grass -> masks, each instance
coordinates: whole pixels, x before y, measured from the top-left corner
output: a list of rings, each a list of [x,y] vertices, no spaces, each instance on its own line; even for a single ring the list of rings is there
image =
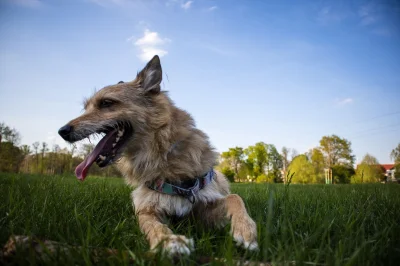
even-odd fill
[[[244,258],[256,261],[267,261],[277,265],[287,265],[294,260],[298,265],[395,265],[400,259],[400,186],[379,184],[363,185],[291,185],[287,187],[280,184],[232,184],[232,192],[242,196],[247,206],[249,213],[258,224],[260,251],[256,253],[249,253],[236,247],[229,233],[229,227],[222,229],[214,229],[204,228],[199,221],[185,219],[170,225],[174,232],[195,238],[196,248],[194,254],[180,261],[179,264],[195,264],[196,256],[226,257],[228,265],[232,258]],[[0,174],[0,245],[4,245],[11,234],[32,235],[73,245],[80,245],[86,247],[107,247],[130,251],[130,256],[135,258],[136,264],[170,264],[174,263],[158,254],[150,260],[146,254],[148,245],[138,227],[131,205],[130,196],[131,188],[127,187],[120,178],[89,178],[84,182],[78,182],[74,177],[64,176],[43,177],[32,175]],[[53,257],[50,264],[92,264],[91,260],[86,250],[69,257]],[[13,263],[24,264],[43,264],[31,254],[18,253]],[[128,258],[122,254],[100,262],[99,264],[128,264]]]

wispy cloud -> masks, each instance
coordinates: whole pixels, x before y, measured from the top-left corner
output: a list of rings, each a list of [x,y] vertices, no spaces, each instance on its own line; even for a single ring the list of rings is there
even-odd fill
[[[145,62],[151,59],[154,55],[158,55],[162,57],[168,54],[168,52],[165,48],[165,44],[166,45],[172,41],[167,38],[161,38],[158,32],[152,31],[145,29],[144,34],[141,38],[137,38],[133,37],[128,38],[127,41],[132,42],[139,50],[138,58]]]
[[[379,2],[369,2],[369,3],[361,6],[358,10],[358,14],[360,21],[360,25],[369,28],[371,33],[376,35],[383,36],[387,37],[392,35],[395,30],[391,25],[393,24],[389,22],[392,17],[397,17],[400,13],[400,8],[391,8],[391,6],[385,5]]]
[[[194,2],[194,1],[177,0],[169,0],[166,2],[166,6],[172,6],[179,5],[179,7],[185,10],[187,10],[191,8]]]
[[[212,6],[208,8],[208,11],[213,11],[219,8],[216,6]]]
[[[358,11],[358,14],[361,20],[361,25],[366,26],[373,24],[378,20],[377,10],[372,3],[370,3],[360,7]]]
[[[321,8],[318,13],[317,16],[317,21],[321,24],[325,25],[327,24],[338,23],[342,21],[348,16],[347,12],[334,10],[331,6],[326,6],[322,8]]]
[[[355,101],[351,98],[346,98],[342,99],[337,99],[336,101],[336,105],[338,106],[342,106],[350,104],[351,104]]]
[[[188,1],[186,2],[185,2],[181,4],[181,9],[182,7],[185,11],[186,10],[190,9],[192,4],[193,4],[193,1]]]

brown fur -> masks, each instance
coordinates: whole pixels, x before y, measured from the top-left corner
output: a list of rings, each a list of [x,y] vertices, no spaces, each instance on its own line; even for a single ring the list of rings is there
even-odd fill
[[[207,135],[196,128],[192,117],[186,112],[176,107],[169,98],[166,92],[160,91],[160,85],[162,73],[158,56],[155,56],[132,82],[122,83],[103,88],[86,101],[84,114],[68,123],[74,128],[74,136],[81,138],[89,135],[108,125],[115,124],[115,121],[129,121],[134,130],[133,137],[126,143],[117,166],[124,176],[127,183],[137,187],[132,193],[133,203],[141,230],[146,236],[150,244],[151,250],[161,245],[168,253],[189,253],[193,246],[193,241],[183,236],[175,236],[164,222],[166,216],[176,215],[183,216],[192,213],[209,224],[219,226],[231,221],[231,232],[238,244],[250,249],[257,249],[257,236],[255,223],[248,215],[242,200],[238,195],[230,195],[229,184],[224,176],[218,171],[214,180],[196,194],[196,201],[194,205],[182,197],[163,194],[149,189],[144,183],[159,178],[164,178],[174,182],[189,178],[195,178],[203,175],[216,165],[216,154],[209,142]],[[106,110],[98,108],[103,99],[111,99],[116,103]]]

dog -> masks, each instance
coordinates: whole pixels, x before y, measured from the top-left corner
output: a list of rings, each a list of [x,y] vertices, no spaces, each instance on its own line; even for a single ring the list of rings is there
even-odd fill
[[[127,183],[135,188],[131,195],[134,209],[141,230],[147,238],[151,250],[161,249],[171,255],[189,254],[194,248],[193,240],[185,236],[174,234],[166,223],[166,218],[174,216],[183,217],[190,214],[207,225],[219,227],[231,222],[231,234],[238,245],[249,250],[258,250],[256,224],[247,213],[244,203],[240,196],[230,193],[229,183],[223,174],[213,169],[217,161],[217,154],[212,147],[206,134],[195,127],[195,122],[187,112],[176,107],[165,91],[161,91],[162,71],[160,60],[156,54],[137,75],[133,81],[119,83],[102,88],[84,103],[84,113],[59,129],[59,135],[65,140],[72,143],[88,137],[93,134],[100,134],[104,135],[94,149],[74,171],[78,179],[84,180],[91,165],[95,162],[102,167],[115,163]]]

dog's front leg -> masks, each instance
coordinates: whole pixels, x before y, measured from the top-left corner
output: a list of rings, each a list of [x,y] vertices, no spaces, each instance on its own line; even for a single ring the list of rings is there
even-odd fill
[[[242,199],[239,195],[235,194],[229,194],[225,199],[226,216],[231,219],[231,233],[238,245],[241,245],[247,249],[252,250],[258,250],[257,237],[257,231],[256,224],[248,214],[245,207],[244,203]]]
[[[169,229],[167,225],[161,222],[161,219],[158,218],[155,212],[149,210],[147,211],[141,211],[137,213],[139,224],[141,230],[146,236],[152,250],[157,250],[158,248],[162,248],[162,251],[166,252],[170,255],[183,254],[189,255],[194,246],[193,240],[186,237],[182,235],[176,235]]]
[[[205,205],[201,205],[195,210],[195,214],[208,225],[212,225],[218,227],[224,226],[227,222],[231,221],[231,234],[238,245],[250,250],[258,250],[257,237],[257,231],[256,224],[248,214],[243,201],[239,195],[231,194],[223,198],[207,204]]]

